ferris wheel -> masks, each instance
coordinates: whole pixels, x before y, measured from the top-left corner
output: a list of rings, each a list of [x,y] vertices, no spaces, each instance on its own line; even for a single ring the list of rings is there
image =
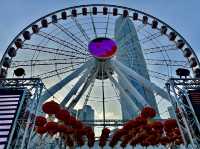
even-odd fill
[[[160,116],[167,116],[167,106],[170,106],[168,95],[165,88],[165,84],[168,79],[176,75],[176,68],[189,68],[192,78],[199,74],[199,61],[195,53],[189,44],[180,34],[167,24],[159,19],[151,15],[144,12],[122,6],[98,4],[92,4],[90,5],[83,5],[67,8],[53,12],[40,18],[29,25],[18,34],[9,45],[1,61],[1,78],[16,78],[20,77],[31,78],[41,78],[46,88],[41,97],[42,102],[49,100],[55,100],[63,106],[69,109],[80,109],[85,105],[91,105],[95,110],[96,119],[130,119],[143,107],[149,105],[154,107],[160,112]]]

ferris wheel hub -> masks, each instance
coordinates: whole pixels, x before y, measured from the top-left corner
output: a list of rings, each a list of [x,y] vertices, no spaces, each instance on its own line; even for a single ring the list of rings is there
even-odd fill
[[[109,38],[101,37],[97,38],[96,38],[91,41],[88,46],[88,49],[92,56],[93,56],[98,59],[102,60],[109,59],[114,56],[117,50],[117,46],[115,41]]]

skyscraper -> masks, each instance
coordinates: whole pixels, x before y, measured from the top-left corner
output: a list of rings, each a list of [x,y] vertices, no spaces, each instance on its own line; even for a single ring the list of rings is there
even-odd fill
[[[94,119],[94,109],[91,109],[93,108],[89,105],[85,105],[83,108],[78,110],[78,117],[80,120],[93,121]]]
[[[117,43],[118,47],[117,55],[116,57],[119,61],[133,70],[145,78],[149,80],[150,80],[146,64],[142,50],[135,27],[133,23],[130,19],[131,18],[121,16],[116,20],[115,25],[115,39]],[[155,98],[152,92],[151,92],[147,90],[135,80],[130,78],[129,78],[132,84],[138,91],[148,102],[151,106],[156,108],[157,110]],[[136,109],[132,109],[129,104],[127,104],[124,96],[120,93],[120,98],[121,98],[120,102],[122,110],[122,115],[123,119],[129,119],[136,116],[138,114],[137,113]],[[137,101],[134,96],[128,94],[136,105],[140,108],[142,108]],[[119,83],[122,87],[126,85],[121,81],[120,77],[118,77]]]

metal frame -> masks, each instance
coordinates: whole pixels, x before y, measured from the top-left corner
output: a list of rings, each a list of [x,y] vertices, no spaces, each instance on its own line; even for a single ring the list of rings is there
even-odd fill
[[[37,115],[38,111],[38,107],[40,103],[41,105],[40,97],[44,86],[40,78],[19,78],[13,79],[7,78],[9,79],[0,79],[0,88],[6,88],[23,89],[26,91],[25,95],[24,100],[26,100],[26,106],[25,106],[19,111],[21,112],[27,110],[29,110],[32,114]],[[29,145],[31,138],[32,137],[34,133],[33,131],[35,123],[35,118],[33,119],[31,118],[31,114],[29,114],[27,120],[19,118],[15,123],[18,125],[18,129],[14,130],[18,132],[18,135],[16,139],[15,137],[15,141],[13,139],[11,143],[15,142],[15,146],[14,148],[25,148]],[[31,129],[30,126],[30,125],[32,125]],[[24,129],[24,125],[25,123],[25,127]]]
[[[170,98],[174,111],[176,111],[176,118],[179,126],[181,130],[182,136],[184,140],[186,148],[189,145],[191,145],[193,149],[197,149],[200,148],[199,141],[200,143],[200,136],[198,136],[194,133],[196,132],[200,132],[200,125],[189,98],[188,94],[188,90],[195,89],[200,89],[200,79],[196,78],[191,79],[193,78],[187,79],[188,78],[183,79],[177,78],[171,78],[166,84],[167,89],[170,96],[175,96],[172,98]],[[183,102],[183,96],[186,98],[185,102]],[[194,129],[195,126],[195,131]],[[178,108],[178,112],[177,110]]]

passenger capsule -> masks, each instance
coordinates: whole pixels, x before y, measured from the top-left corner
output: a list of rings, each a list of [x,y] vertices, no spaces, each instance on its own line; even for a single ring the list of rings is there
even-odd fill
[[[117,8],[113,8],[113,16],[117,16],[118,14],[118,9]]]
[[[133,20],[137,20],[138,18],[138,13],[133,13]]]
[[[16,55],[16,49],[13,47],[12,47],[8,49],[8,55],[11,57],[15,57]]]
[[[9,57],[5,57],[3,62],[3,66],[7,68],[10,68],[11,63],[11,59]]]
[[[57,15],[52,15],[52,23],[57,23],[58,22]]]
[[[108,8],[107,7],[103,7],[103,15],[107,15],[108,13]]]
[[[87,14],[87,8],[83,7],[85,8],[82,8],[82,13],[85,17]]]
[[[197,66],[197,62],[195,58],[193,56],[190,60],[190,66],[192,67],[196,67]]]
[[[196,78],[200,78],[200,68],[198,68],[194,70],[194,77]]]
[[[39,29],[38,25],[33,25],[32,28],[33,33],[38,33],[39,31]]]
[[[31,36],[29,31],[25,31],[23,34],[24,39],[26,40],[30,40],[31,38]]]
[[[2,68],[1,69],[0,74],[0,78],[4,78],[2,79],[6,78],[7,73],[6,69]]]
[[[166,26],[162,26],[160,30],[161,34],[166,34],[167,32],[167,27]]]
[[[142,20],[143,24],[147,24],[148,22],[148,17],[147,16],[143,16],[143,19]]]
[[[77,10],[76,9],[72,9],[71,13],[73,17],[77,17]]]
[[[43,19],[42,21],[41,19],[41,23],[42,27],[47,28],[48,27],[48,23],[47,19]]]
[[[123,10],[123,17],[127,17],[129,15],[128,10]]]
[[[182,49],[185,44],[185,42],[184,41],[180,39],[181,40],[178,40],[176,44],[177,48]]]
[[[185,48],[183,51],[183,53],[184,57],[188,57],[187,58],[191,56],[192,54],[192,52],[190,48]]]
[[[176,75],[181,76],[179,77],[184,76],[186,77],[190,75],[190,71],[187,69],[182,68],[178,68],[176,71]]]
[[[22,68],[18,68],[14,70],[14,72],[15,76],[20,77],[24,75],[25,75],[25,70]]]
[[[67,18],[67,14],[64,10],[61,14],[61,18],[64,20],[68,19]]]
[[[175,32],[170,32],[169,35],[169,39],[170,41],[174,41],[175,40],[177,35],[176,34]]]
[[[97,7],[93,7],[92,10],[93,15],[97,15]]]
[[[156,29],[158,25],[158,21],[157,20],[153,20],[152,23],[152,28],[155,29]]]
[[[19,37],[17,40],[16,38],[15,45],[17,48],[22,48],[22,41]]]

